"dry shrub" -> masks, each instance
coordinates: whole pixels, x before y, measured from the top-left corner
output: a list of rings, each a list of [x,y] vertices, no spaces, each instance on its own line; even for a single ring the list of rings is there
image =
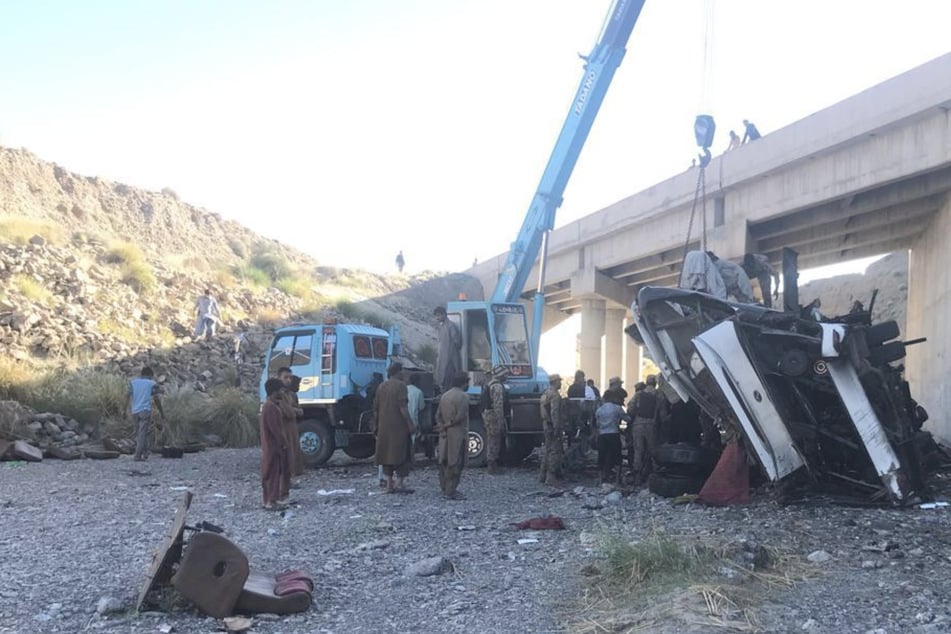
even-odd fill
[[[597,563],[582,568],[586,587],[582,603],[570,614],[568,631],[578,634],[593,634],[597,632],[684,631],[699,625],[725,631],[750,632],[761,631],[755,608],[764,594],[778,588],[788,588],[807,575],[807,570],[794,558],[769,549],[769,568],[755,570],[734,560],[742,549],[739,542],[717,540],[708,536],[702,539],[675,536],[656,530],[636,542],[619,535],[607,535],[600,540]]]
[[[60,226],[48,221],[39,220],[17,216],[2,216],[0,220],[0,242],[24,245],[34,236],[38,235],[51,243],[60,243],[64,241],[66,235],[64,229]]]

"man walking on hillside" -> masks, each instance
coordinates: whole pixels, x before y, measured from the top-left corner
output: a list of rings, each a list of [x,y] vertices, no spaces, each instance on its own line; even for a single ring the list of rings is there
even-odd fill
[[[260,417],[260,438],[262,454],[261,463],[261,475],[263,495],[263,509],[272,510],[287,508],[280,500],[284,493],[285,472],[289,471],[287,439],[281,405],[283,385],[279,378],[271,378],[265,382],[266,399],[262,406]]]
[[[399,272],[402,273],[403,269],[405,265],[405,260],[401,249],[396,257],[395,262]]]
[[[460,500],[465,498],[458,490],[462,472],[465,465],[467,452],[469,409],[467,390],[469,382],[468,375],[464,373],[457,373],[452,380],[452,387],[440,398],[436,416],[436,424],[435,429],[439,434],[438,458],[439,462],[440,484],[444,497],[449,500]]]
[[[403,480],[408,475],[410,468],[410,436],[416,431],[408,409],[408,389],[402,378],[403,365],[395,361],[387,369],[387,379],[376,391],[373,407],[374,415],[374,425],[373,432],[376,439],[375,463],[383,467],[383,472],[387,479],[386,493],[407,492],[412,490],[405,489]]]
[[[498,464],[500,453],[502,434],[505,422],[505,392],[504,381],[509,375],[509,371],[505,366],[497,365],[492,371],[491,381],[483,387],[481,400],[482,410],[482,416],[486,432],[487,447],[486,448],[488,473],[494,475],[499,473]]]
[[[150,367],[146,366],[141,369],[140,377],[130,381],[127,390],[126,407],[130,413],[136,433],[136,445],[134,457],[134,461],[142,461],[147,459],[149,454],[149,436],[152,418],[152,406],[154,405],[164,420],[164,412],[159,397],[163,390],[153,379],[153,372]]]
[[[437,322],[437,335],[438,339],[437,358],[434,374],[434,381],[443,391],[447,391],[451,386],[450,384],[456,374],[462,371],[461,361],[462,336],[458,325],[448,319],[446,309],[441,306],[437,306],[433,313]]]
[[[204,335],[207,340],[214,336],[216,327],[221,319],[218,303],[212,295],[210,290],[206,289],[203,294],[196,299],[195,307],[197,318],[194,337],[198,338]]]

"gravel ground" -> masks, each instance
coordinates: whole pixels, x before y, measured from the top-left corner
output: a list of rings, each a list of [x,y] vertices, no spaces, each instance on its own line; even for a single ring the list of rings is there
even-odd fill
[[[175,459],[50,462],[35,464],[0,463],[0,632],[159,632],[164,625],[179,633],[219,631],[219,622],[187,609],[169,613],[96,615],[97,602],[112,596],[129,609],[145,577],[153,552],[167,530],[186,486],[196,495],[187,519],[192,524],[205,520],[225,528],[227,536],[247,553],[253,571],[304,568],[316,578],[313,608],[300,616],[255,618],[255,633],[377,632],[558,632],[574,618],[583,590],[579,568],[597,560],[591,539],[606,530],[620,530],[635,538],[659,526],[671,533],[752,540],[802,558],[810,580],[765,593],[757,613],[764,632],[951,632],[951,507],[928,510],[852,509],[821,504],[780,507],[763,499],[743,508],[681,507],[643,492],[618,499],[597,488],[590,474],[569,485],[585,489],[554,497],[537,483],[531,465],[493,477],[480,470],[465,471],[461,488],[469,499],[452,503],[439,497],[436,467],[423,462],[412,477],[413,495],[378,495],[373,465],[336,456],[330,467],[308,473],[291,497],[299,504],[284,516],[260,510],[259,452],[252,450],[212,450]],[[563,517],[568,531],[516,531],[511,523],[546,514]],[[452,561],[455,571],[425,578],[409,574],[410,565],[436,555]],[[674,622],[656,624],[649,632],[724,631]],[[351,494],[321,496],[320,490],[353,489]],[[828,554],[827,561],[807,562],[817,550]],[[536,543],[518,545],[519,538],[538,539]]]

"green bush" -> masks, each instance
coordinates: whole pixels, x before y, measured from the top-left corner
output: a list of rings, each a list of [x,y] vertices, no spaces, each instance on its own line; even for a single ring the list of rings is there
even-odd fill
[[[255,446],[259,443],[258,400],[250,397],[234,387],[224,387],[214,391],[211,398],[207,401],[203,410],[203,427],[206,433],[215,434],[222,438],[223,444],[230,447],[246,447]]]
[[[259,287],[266,287],[270,285],[271,280],[267,273],[249,264],[238,265],[232,268],[232,273],[237,280]]]
[[[426,364],[434,366],[437,359],[437,348],[431,344],[422,344],[416,352],[418,359]]]
[[[366,311],[361,307],[347,300],[340,300],[336,302],[335,306],[338,312],[347,318],[356,321],[363,321],[365,318]]]
[[[288,295],[304,299],[310,298],[314,293],[312,285],[305,279],[298,277],[290,277],[277,281],[275,286]]]
[[[273,284],[274,283],[292,276],[293,272],[291,266],[282,255],[270,249],[258,247],[250,258],[251,266],[265,273]]]
[[[69,372],[62,369],[49,372],[21,386],[20,390],[22,403],[38,411],[59,413],[85,424],[90,424],[97,428],[103,418],[126,418],[127,380],[121,376],[95,371]]]
[[[150,266],[144,261],[130,262],[123,265],[122,272],[121,281],[129,286],[138,293],[142,293],[150,291],[156,286],[156,279]]]
[[[138,262],[144,262],[145,258],[143,253],[137,245],[127,242],[117,242],[112,244],[106,255],[106,261],[111,264],[128,264]]]

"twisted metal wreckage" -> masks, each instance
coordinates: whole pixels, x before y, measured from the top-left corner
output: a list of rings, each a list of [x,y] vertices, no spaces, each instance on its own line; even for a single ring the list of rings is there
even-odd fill
[[[807,489],[864,502],[903,505],[932,499],[927,475],[948,463],[948,456],[922,426],[929,416],[912,397],[900,363],[908,346],[925,340],[901,341],[896,321],[873,322],[874,293],[867,309],[858,301],[848,314],[827,319],[811,306],[800,308],[794,282],[789,297],[784,298],[785,311],[727,301],[706,293],[680,288],[644,287],[632,307],[636,321],[626,332],[645,347],[681,400],[694,402],[730,438],[739,439],[767,479],[790,494]],[[790,278],[796,280],[794,251]]]

